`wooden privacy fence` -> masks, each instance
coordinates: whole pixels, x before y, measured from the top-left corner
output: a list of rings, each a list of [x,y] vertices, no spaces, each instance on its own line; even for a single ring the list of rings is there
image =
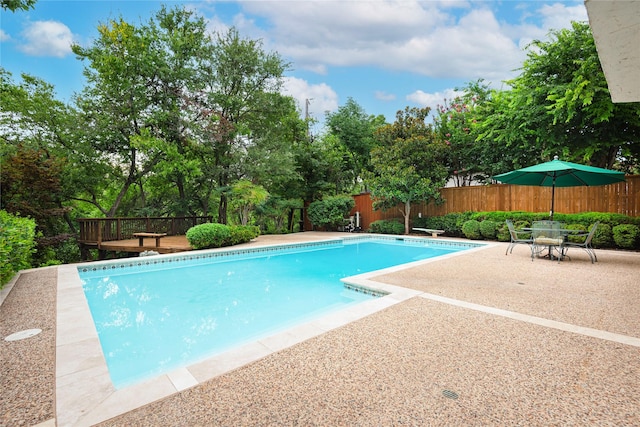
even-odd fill
[[[190,217],[156,217],[134,218],[84,218],[78,219],[80,231],[79,243],[86,245],[94,245],[99,246],[103,242],[130,239],[134,238],[133,233],[141,232],[165,233],[169,236],[178,235],[184,235],[189,228],[203,223],[212,222],[212,216],[192,216]]]
[[[427,204],[421,203],[412,204],[411,216],[415,218],[420,214],[424,216],[440,216],[453,212],[515,211],[538,212],[549,212],[551,205],[551,197],[552,191],[550,187],[525,186],[505,184],[488,185],[463,187],[448,187],[440,190],[445,203],[439,206],[432,203]],[[558,213],[605,212],[617,213],[630,216],[640,216],[640,175],[626,176],[626,182],[594,187],[572,187],[556,188],[554,211]],[[366,230],[373,221],[403,217],[398,208],[382,211],[373,211],[371,196],[367,193],[354,196],[356,206],[351,213],[360,212],[363,230]]]

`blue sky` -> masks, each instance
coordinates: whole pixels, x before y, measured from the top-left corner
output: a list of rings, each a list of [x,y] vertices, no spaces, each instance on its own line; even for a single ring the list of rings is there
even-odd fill
[[[37,76],[52,84],[59,98],[66,102],[83,87],[82,64],[69,49],[72,41],[88,47],[97,35],[97,25],[121,17],[133,24],[146,23],[162,4],[169,6],[184,5],[205,18],[211,31],[224,31],[234,25],[243,37],[262,40],[265,50],[278,52],[292,67],[286,74],[285,91],[296,99],[303,115],[306,99],[310,99],[309,113],[321,122],[327,111],[335,111],[351,97],[370,114],[384,114],[391,123],[397,111],[409,106],[429,106],[433,108],[454,96],[454,89],[481,78],[496,88],[505,87],[503,81],[515,76],[525,57],[525,46],[534,39],[546,39],[550,30],[569,27],[572,20],[588,21],[587,12],[582,0],[550,1],[535,0],[487,1],[459,1],[365,0],[215,1],[87,0],[81,1],[39,0],[31,11],[0,12],[0,64],[18,81],[21,72]]]

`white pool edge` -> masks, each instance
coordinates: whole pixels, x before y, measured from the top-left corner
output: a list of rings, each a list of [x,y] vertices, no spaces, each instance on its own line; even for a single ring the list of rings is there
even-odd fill
[[[382,297],[363,302],[236,348],[203,361],[119,390],[112,385],[95,326],[82,287],[77,265],[65,265],[58,267],[56,354],[56,410],[58,426],[83,426],[96,424],[191,387],[314,337],[357,320],[421,294],[423,292],[385,284],[371,280],[375,276],[402,270],[420,264],[428,263],[494,246],[490,244],[437,257],[346,278],[342,281],[388,294]]]

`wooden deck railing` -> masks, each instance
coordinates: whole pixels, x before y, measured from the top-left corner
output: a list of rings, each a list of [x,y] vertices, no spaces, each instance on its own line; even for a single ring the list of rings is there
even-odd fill
[[[103,242],[118,240],[134,239],[133,233],[140,232],[165,233],[170,236],[177,235],[184,235],[189,228],[203,223],[212,222],[212,216],[192,216],[190,217],[156,217],[134,218],[84,218],[78,219],[80,232],[79,243],[87,245],[99,245]]]

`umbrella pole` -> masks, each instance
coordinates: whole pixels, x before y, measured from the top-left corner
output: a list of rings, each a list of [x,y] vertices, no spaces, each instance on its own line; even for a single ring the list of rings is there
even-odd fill
[[[550,216],[550,220],[553,221],[554,211],[555,190],[555,176],[554,178],[552,188],[552,196],[551,205]]]

